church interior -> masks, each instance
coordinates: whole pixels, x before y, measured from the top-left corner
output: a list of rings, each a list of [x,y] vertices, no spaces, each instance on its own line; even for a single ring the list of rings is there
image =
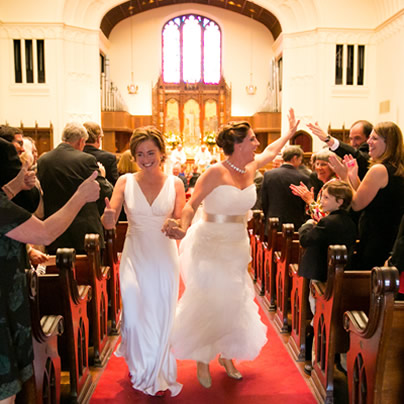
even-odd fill
[[[300,124],[290,144],[303,148],[305,162],[325,145],[307,126],[316,123],[329,135],[349,144],[350,125],[359,120],[366,120],[374,124],[390,120],[404,130],[404,45],[404,0],[82,0],[0,0],[0,124],[19,128],[36,142],[39,156],[61,144],[63,129],[68,122],[98,122],[103,132],[101,148],[120,157],[128,150],[132,132],[139,127],[153,125],[163,133],[170,155],[180,143],[186,156],[186,171],[191,172],[200,146],[205,145],[216,161],[225,159],[215,142],[215,135],[229,121],[248,121],[260,143],[259,152],[289,130],[288,111],[292,107]],[[99,286],[91,293],[102,301],[100,318],[104,331],[99,331],[98,346],[85,350],[84,345],[89,344],[88,325],[80,323],[73,337],[59,336],[71,326],[54,319],[45,337],[42,329],[34,332],[40,344],[58,334],[49,346],[64,345],[62,357],[76,356],[75,370],[61,371],[60,358],[46,365],[42,400],[16,402],[141,403],[162,401],[182,403],[339,403],[382,402],[353,400],[343,371],[337,371],[332,382],[326,370],[332,354],[321,350],[321,371],[314,369],[311,378],[304,374],[305,347],[301,330],[296,324],[301,315],[299,301],[308,285],[300,284],[292,269],[297,263],[296,239],[284,229],[282,234],[273,229],[272,237],[279,236],[278,247],[268,239],[258,213],[248,222],[253,259],[248,270],[254,282],[261,315],[270,329],[269,338],[275,345],[254,363],[240,368],[246,373],[258,373],[243,381],[247,388],[223,379],[209,392],[198,386],[193,365],[186,360],[178,370],[181,383],[190,385],[177,397],[153,398],[132,392],[124,361],[111,355],[120,337],[119,259],[126,230],[124,226],[106,235],[105,266],[98,268]],[[81,322],[79,312],[98,309],[86,307],[85,290],[71,297],[72,310]],[[275,259],[288,284],[267,278],[265,264],[271,266]],[[272,282],[288,289],[290,307],[281,307],[277,290],[268,288]],[[377,316],[376,301],[393,304],[387,285],[383,295],[379,280],[379,300],[371,302]],[[325,318],[329,313],[330,294],[336,291],[320,291]],[[337,281],[339,265],[343,265],[340,250],[335,250],[331,259]],[[98,361],[88,362],[95,348],[100,350]],[[76,287],[71,279],[65,279],[66,290]],[[344,318],[346,328],[353,327],[351,318]],[[356,277],[349,288],[361,285]],[[357,380],[367,379],[358,370]],[[91,259],[99,264],[96,250]],[[325,332],[331,332],[322,316]],[[283,363],[277,372],[274,363]],[[109,266],[109,275],[101,274]],[[218,365],[212,372],[221,372]],[[274,307],[274,294],[278,299]]]

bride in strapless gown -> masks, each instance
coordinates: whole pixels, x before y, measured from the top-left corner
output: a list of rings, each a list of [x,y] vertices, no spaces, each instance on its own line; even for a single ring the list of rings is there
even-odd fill
[[[219,352],[225,358],[234,358],[238,360],[253,360],[259,353],[261,348],[266,342],[266,326],[259,320],[258,307],[254,301],[254,291],[252,281],[246,269],[250,260],[250,248],[246,225],[247,213],[254,204],[256,197],[255,185],[251,184],[242,190],[230,185],[219,185],[205,199],[201,219],[190,227],[180,246],[180,258],[182,274],[185,285],[185,291],[179,302],[172,338],[174,354],[179,359],[191,359],[208,364]],[[220,222],[220,218],[230,217],[238,218],[238,222]],[[207,218],[215,218],[219,221],[208,221]]]
[[[160,166],[164,151],[164,141],[159,131],[155,128],[148,127],[137,129],[131,139],[131,150],[141,171],[135,174],[128,174],[118,179],[110,203],[106,203],[107,207],[102,218],[105,228],[114,227],[123,203],[129,224],[126,236],[120,264],[120,285],[123,307],[122,332],[122,340],[115,354],[124,357],[129,369],[132,387],[149,395],[164,395],[166,390],[170,390],[171,396],[176,396],[181,391],[182,385],[176,381],[177,375],[176,360],[171,350],[170,341],[178,295],[179,271],[178,255],[176,242],[165,237],[161,230],[167,217],[179,217],[185,202],[185,193],[182,181],[173,175],[167,176],[163,173]]]
[[[298,124],[295,119],[293,109],[289,112],[289,132],[265,148],[261,154],[254,154],[259,143],[248,122],[232,122],[222,128],[216,139],[217,145],[222,148],[227,159],[210,167],[199,177],[191,198],[185,206],[179,221],[171,219],[165,223],[164,230],[170,238],[183,239],[180,246],[180,264],[185,286],[185,291],[178,305],[172,337],[172,344],[175,356],[181,359],[192,359],[197,361],[197,377],[203,387],[208,388],[213,384],[209,369],[209,362],[219,354],[219,362],[225,369],[229,377],[239,380],[243,378],[231,359],[244,360],[252,360],[258,355],[262,347],[266,342],[266,326],[261,322],[258,312],[258,307],[254,301],[254,290],[247,271],[250,255],[249,241],[246,228],[247,213],[254,204],[256,197],[255,186],[253,182],[256,171],[273,160],[281,149],[296,131]],[[201,219],[190,226],[197,210],[203,201],[204,205]]]

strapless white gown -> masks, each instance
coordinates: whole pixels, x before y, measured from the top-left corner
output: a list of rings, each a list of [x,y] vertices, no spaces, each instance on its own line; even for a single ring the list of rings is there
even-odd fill
[[[246,270],[251,259],[249,240],[245,223],[221,223],[206,221],[202,218],[190,227],[180,246],[180,258],[181,272],[185,285],[185,291],[179,302],[172,337],[172,344],[175,356],[179,359],[191,359],[208,364],[219,352],[224,357],[239,360],[252,360],[257,356],[266,342],[266,326],[261,322],[257,305],[254,301],[254,290],[252,281]],[[205,199],[203,208],[206,213],[216,215],[246,215],[255,202],[256,196],[255,184],[241,190],[231,185],[221,185],[214,189]]]
[[[178,296],[179,268],[176,242],[167,238],[161,231],[164,221],[173,213],[176,195],[174,177],[168,177],[160,193],[150,206],[133,174],[128,174],[124,195],[124,206],[129,224],[120,264],[120,283],[123,307],[122,341],[115,355],[124,357],[129,369],[133,388],[153,396],[158,391],[169,389],[173,397],[181,391],[182,385],[176,382],[177,374],[177,365],[169,344]]]

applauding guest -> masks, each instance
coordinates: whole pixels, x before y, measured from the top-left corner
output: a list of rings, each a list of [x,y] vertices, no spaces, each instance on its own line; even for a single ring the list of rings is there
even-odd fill
[[[388,257],[393,246],[404,211],[404,150],[402,133],[399,127],[392,122],[382,122],[375,126],[368,140],[370,157],[372,165],[361,182],[358,176],[358,166],[356,160],[349,156],[345,156],[343,162],[339,162],[336,158],[331,158],[330,162],[340,178],[349,181],[354,191],[352,206],[353,210],[358,211],[363,210],[359,220],[359,237],[360,241],[355,259],[355,267],[370,271],[375,266],[382,266]]]

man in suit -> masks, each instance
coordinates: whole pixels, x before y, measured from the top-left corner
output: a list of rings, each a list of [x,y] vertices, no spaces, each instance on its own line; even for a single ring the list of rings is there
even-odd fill
[[[367,140],[373,129],[373,125],[369,122],[365,120],[359,120],[352,124],[349,134],[350,144],[346,144],[331,136],[326,134],[317,124],[308,124],[309,129],[321,140],[326,143],[330,150],[337,154],[339,156],[343,158],[345,155],[350,154],[357,160],[358,166],[358,175],[360,179],[363,179],[368,169],[369,159],[369,145],[367,144]]]
[[[119,176],[116,157],[114,154],[100,149],[101,141],[103,134],[101,127],[97,123],[93,122],[86,122],[82,125],[86,128],[88,134],[88,138],[85,146],[83,151],[92,155],[96,158],[97,162],[101,163],[105,170],[105,176],[109,182],[114,186]]]
[[[22,167],[22,164],[19,157],[24,151],[23,141],[23,137],[21,129],[12,127],[3,124],[0,128],[0,138],[1,138],[8,142],[4,149],[3,153],[7,153],[5,155],[0,157],[0,186],[2,186],[10,181],[18,175]],[[34,185],[29,189],[23,190],[12,199],[13,202],[27,210],[31,213],[35,213],[40,201],[40,192]],[[34,172],[28,172],[27,176],[35,176]]]
[[[68,123],[63,130],[62,141],[56,148],[39,158],[38,163],[38,175],[43,191],[45,219],[57,211],[67,202],[77,189],[79,185],[95,171],[98,171],[98,165],[95,157],[82,151],[88,136],[87,132],[83,125],[75,123]],[[99,175],[96,179],[100,186],[100,196],[97,202],[87,203],[80,211],[70,226],[63,234],[47,247],[48,252],[55,253],[57,248],[75,248],[77,253],[84,253],[84,238],[87,233],[95,233],[100,235],[101,245],[104,245],[103,229],[100,218],[105,206],[105,197],[111,198],[112,186],[103,176]]]
[[[309,182],[309,177],[297,168],[302,164],[303,156],[303,150],[298,146],[289,146],[283,151],[282,156],[284,163],[279,167],[265,172],[261,191],[262,207],[265,217],[266,225],[269,217],[279,217],[280,229],[284,223],[293,223],[296,230],[303,224],[306,219],[305,208],[305,202],[300,198],[292,194],[290,187],[291,184],[298,185],[302,182],[308,186]]]

